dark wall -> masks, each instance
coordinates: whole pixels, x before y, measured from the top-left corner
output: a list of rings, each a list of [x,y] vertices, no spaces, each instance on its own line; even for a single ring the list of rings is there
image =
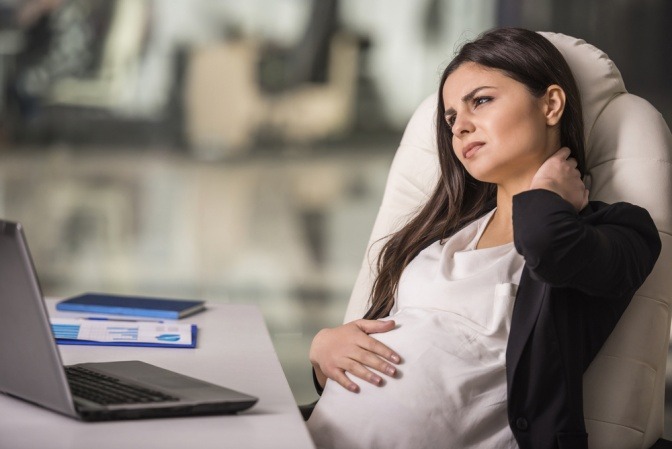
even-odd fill
[[[501,0],[499,7],[499,25],[522,26],[527,28],[560,32],[582,38],[606,52],[619,68],[629,91],[647,99],[664,114],[668,123],[672,123],[672,0]]]

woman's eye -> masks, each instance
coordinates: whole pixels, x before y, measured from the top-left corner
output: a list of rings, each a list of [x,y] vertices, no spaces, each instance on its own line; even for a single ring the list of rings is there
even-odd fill
[[[482,96],[480,97],[476,97],[473,99],[473,103],[475,107],[477,107],[488,102],[492,100],[492,97]]]
[[[447,124],[450,129],[454,126],[455,120],[455,115],[445,116],[445,120]]]

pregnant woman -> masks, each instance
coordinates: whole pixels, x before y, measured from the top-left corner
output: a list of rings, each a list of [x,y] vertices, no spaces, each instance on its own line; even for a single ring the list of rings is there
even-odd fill
[[[317,333],[309,355],[321,397],[307,425],[319,448],[587,448],[587,439],[583,418],[582,375],[617,323],[638,287],[645,281],[660,252],[660,239],[648,211],[630,204],[590,202],[582,179],[585,171],[583,122],[579,94],[569,67],[557,49],[541,35],[527,30],[506,28],[493,30],[464,46],[442,74],[436,124],[441,175],[433,194],[406,226],[388,238],[380,254],[368,312],[363,319]]]

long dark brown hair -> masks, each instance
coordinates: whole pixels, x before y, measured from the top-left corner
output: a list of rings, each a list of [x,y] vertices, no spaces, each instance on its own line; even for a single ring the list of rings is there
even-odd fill
[[[475,40],[464,45],[443,72],[440,83],[436,119],[438,154],[441,173],[438,183],[429,200],[412,220],[387,240],[377,258],[377,274],[370,296],[370,306],[364,318],[375,319],[387,316],[392,308],[400,277],[404,269],[419,252],[433,242],[447,238],[494,206],[496,186],[476,180],[467,172],[454,153],[452,145],[452,133],[444,118],[445,110],[441,94],[445,82],[449,75],[467,61],[501,71],[507,76],[525,85],[531,94],[538,98],[542,96],[550,85],[557,84],[564,90],[566,98],[565,107],[560,123],[560,144],[571,148],[571,156],[577,160],[580,173],[584,175],[585,169],[583,119],[578,88],[568,65],[556,47],[539,33],[517,28],[498,28],[485,33]]]

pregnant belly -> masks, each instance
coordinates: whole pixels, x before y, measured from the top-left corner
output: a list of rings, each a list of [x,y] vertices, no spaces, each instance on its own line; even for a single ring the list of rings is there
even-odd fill
[[[504,346],[481,334],[479,327],[451,313],[424,309],[404,309],[393,317],[397,325],[393,331],[371,335],[396,351],[403,359],[394,378],[382,376],[386,380],[383,386],[377,387],[354,377],[361,389],[359,394],[353,394],[334,382],[329,381],[308,425],[314,435],[336,429],[354,433],[368,442],[364,446],[352,440],[348,445],[334,447],[468,447],[476,441],[481,444],[489,438],[500,438],[509,433],[506,416],[506,390],[504,364]],[[483,430],[483,422],[488,423],[489,430]]]

